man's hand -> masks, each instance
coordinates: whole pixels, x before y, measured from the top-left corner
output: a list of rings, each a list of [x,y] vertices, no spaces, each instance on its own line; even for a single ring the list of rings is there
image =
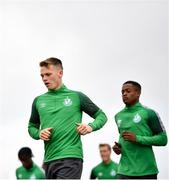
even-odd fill
[[[114,152],[118,155],[121,154],[121,145],[119,143],[115,142],[115,144],[112,148]]]
[[[122,135],[123,139],[127,141],[136,142],[136,135],[134,133],[130,132],[124,132]]]
[[[88,125],[84,124],[76,124],[77,126],[77,132],[81,135],[85,135],[92,132],[93,129]]]
[[[40,139],[45,141],[49,141],[50,139],[52,128],[48,128],[41,130],[39,135]]]

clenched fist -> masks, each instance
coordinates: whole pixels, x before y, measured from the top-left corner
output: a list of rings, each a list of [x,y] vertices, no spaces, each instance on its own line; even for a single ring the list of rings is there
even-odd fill
[[[88,125],[84,124],[77,124],[77,132],[81,135],[85,135],[92,132],[93,129]]]
[[[136,135],[134,133],[130,132],[124,132],[122,135],[123,139],[127,141],[136,142]]]
[[[41,140],[48,141],[50,140],[50,137],[52,132],[52,128],[46,128],[42,130],[41,129],[39,136]]]
[[[115,144],[112,148],[114,152],[118,155],[121,154],[121,145],[119,143],[115,142]]]

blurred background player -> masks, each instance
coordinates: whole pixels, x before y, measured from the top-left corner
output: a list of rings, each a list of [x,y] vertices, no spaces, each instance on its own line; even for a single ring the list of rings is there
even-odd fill
[[[139,83],[132,81],[128,81],[123,84],[122,89],[122,99],[126,106],[124,109],[115,115],[115,119],[120,135],[119,139],[119,143],[115,143],[113,149],[116,154],[121,154],[121,158],[119,163],[118,174],[118,179],[157,179],[158,170],[154,154],[151,146],[165,146],[167,143],[167,136],[164,127],[158,114],[153,110],[149,108],[145,107],[139,102],[139,98],[141,93],[141,86]]]
[[[19,179],[45,179],[45,175],[43,170],[34,163],[32,159],[33,155],[31,149],[28,147],[24,147],[20,149],[18,153],[18,157],[22,164],[22,166],[16,169],[16,178]]]
[[[109,144],[100,144],[99,146],[100,154],[102,161],[102,162],[92,169],[90,177],[90,179],[117,179],[117,172],[118,164],[112,161],[111,158],[111,148]]]

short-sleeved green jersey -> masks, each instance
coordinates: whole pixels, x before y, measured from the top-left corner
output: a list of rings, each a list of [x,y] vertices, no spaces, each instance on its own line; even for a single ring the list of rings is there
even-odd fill
[[[158,171],[154,154],[152,148],[153,145],[158,146],[163,146],[167,144],[167,136],[162,123],[160,119],[158,114],[153,110],[143,106],[138,102],[134,106],[128,107],[127,106],[121,111],[115,115],[115,120],[117,124],[120,135],[119,142],[121,146],[122,152],[118,170],[118,174],[130,176],[140,176],[156,174],[158,173]],[[122,136],[122,132],[133,132],[136,136],[136,142],[134,143],[129,141],[125,141]]]
[[[65,158],[71,158],[69,157],[78,158],[83,158],[82,144],[81,141],[80,136],[77,132],[77,123],[82,123],[82,113],[83,111],[96,120],[88,124],[93,128],[93,131],[100,129],[106,122],[107,118],[103,111],[96,106],[87,96],[80,92],[78,92],[67,89],[65,85],[62,85],[60,89],[56,90],[50,90],[46,93],[37,97],[34,101],[32,107],[32,111],[31,116],[29,122],[28,130],[31,137],[35,139],[39,139],[39,133],[41,129],[52,127],[52,134],[49,141],[44,141],[45,145],[45,153],[44,162],[51,162],[49,161]]]
[[[117,172],[118,164],[112,161],[112,160],[107,164],[106,164],[102,162],[98,165],[92,169],[90,177],[90,179],[117,179]]]
[[[27,169],[22,166],[16,169],[16,178],[19,179],[45,179],[45,174],[43,170],[34,163],[33,162],[33,167],[29,169]]]

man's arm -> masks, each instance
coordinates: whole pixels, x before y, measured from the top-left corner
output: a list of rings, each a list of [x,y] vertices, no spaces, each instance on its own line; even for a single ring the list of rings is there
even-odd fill
[[[17,168],[15,172],[16,178],[17,179],[19,179],[18,174],[18,170]]]
[[[79,93],[81,108],[81,110],[88,114],[90,116],[95,119],[93,122],[88,124],[92,129],[92,131],[95,131],[99,129],[104,126],[104,125],[107,121],[107,118],[104,112],[90,100],[87,96],[82,93]]]
[[[119,135],[119,139],[118,142],[114,142],[114,144],[112,148],[114,152],[118,155],[121,154],[121,147],[120,140],[121,142],[121,138]],[[117,122],[117,113],[115,116],[115,121],[118,128],[118,131],[120,135],[120,131],[118,126],[119,126]]]
[[[32,110],[28,126],[28,130],[29,134],[32,138],[37,140],[41,138],[39,138],[40,128],[40,119],[39,114],[37,110],[36,105],[37,98],[35,98],[35,100],[33,102],[32,106]]]
[[[144,145],[151,145],[160,146],[164,146],[166,145],[168,140],[167,139],[167,135],[161,120],[158,114],[152,110],[148,110],[148,115],[149,119],[148,120],[148,124],[153,133],[153,136],[149,137],[150,136],[144,136],[136,135],[136,142],[137,142]]]
[[[93,168],[90,175],[90,179],[93,180],[91,179],[96,179],[97,178],[94,173],[94,172]]]
[[[146,136],[142,136],[136,135],[136,142],[137,142],[144,145],[148,145],[153,146],[151,145],[158,146],[165,146],[167,143],[167,137],[166,132],[162,132],[158,134],[150,137]]]

